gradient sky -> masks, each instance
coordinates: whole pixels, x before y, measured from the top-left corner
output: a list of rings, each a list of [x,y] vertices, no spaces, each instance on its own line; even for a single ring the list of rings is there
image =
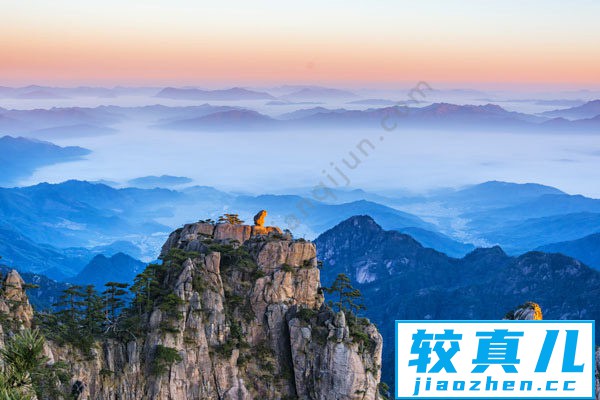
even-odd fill
[[[281,1],[236,1],[206,2],[179,0],[105,0],[101,1],[59,0],[0,1],[0,85],[51,84],[57,85],[100,84],[214,85],[233,84],[312,83],[340,85],[370,84],[374,85],[422,80],[459,85],[470,84],[549,84],[587,88],[600,86],[600,1],[590,0],[524,0],[470,1],[457,0],[391,1],[303,1],[294,3]]]

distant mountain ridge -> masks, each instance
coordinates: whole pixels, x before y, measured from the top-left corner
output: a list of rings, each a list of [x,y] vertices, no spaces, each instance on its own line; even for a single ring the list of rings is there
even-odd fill
[[[596,100],[593,100],[583,104],[574,107],[543,112],[542,115],[550,117],[555,117],[571,119],[592,119],[595,117],[600,116],[600,99]]]
[[[309,101],[314,100],[319,101],[331,99],[350,99],[355,98],[358,96],[350,91],[330,88],[316,87],[303,87],[298,90],[280,97],[283,99],[291,102],[304,101]]]
[[[362,99],[360,100],[356,100],[347,102],[347,104],[369,105],[376,106],[391,106],[399,103],[394,101],[385,99]]]
[[[54,139],[74,138],[81,137],[93,137],[114,134],[118,132],[116,129],[103,126],[97,126],[83,123],[85,124],[66,125],[64,126],[58,126],[47,128],[39,129],[24,133],[25,136],[34,138],[43,139],[43,138]]]
[[[241,206],[254,209],[262,207],[268,209],[272,219],[281,216],[288,219],[291,224],[307,225],[316,232],[321,232],[335,225],[340,221],[353,215],[364,213],[370,213],[385,222],[386,227],[393,228],[399,228],[414,227],[426,229],[435,229],[432,225],[424,221],[417,216],[376,203],[364,200],[353,201],[348,203],[336,204],[324,204],[304,197],[291,195],[260,195],[258,196],[240,196],[236,197],[231,207],[238,210]]]
[[[43,109],[21,110],[0,108],[0,130],[8,133],[25,132],[49,128],[74,125],[109,126],[114,124],[123,120],[123,116],[110,112],[103,108],[98,107],[94,108],[80,107],[55,107],[48,109]]]
[[[0,251],[1,261],[6,263],[18,269],[22,272],[34,271],[33,273],[41,273],[53,279],[61,281],[69,278],[81,271],[91,260],[95,256],[101,254],[109,257],[120,252],[125,252],[138,258],[142,255],[140,249],[132,243],[124,241],[119,241],[106,245],[85,248],[81,247],[59,248],[47,244],[39,243],[7,226],[0,225]]]
[[[243,130],[262,129],[293,130],[310,128],[335,129],[381,129],[383,125],[422,129],[483,129],[487,131],[560,132],[596,132],[600,125],[600,118],[596,115],[575,120],[569,120],[509,111],[495,104],[477,105],[462,105],[447,103],[434,103],[421,107],[410,107],[395,105],[359,110],[317,107],[292,111],[277,119],[252,109],[229,105],[216,106],[208,104],[193,106],[127,106],[70,107],[29,110],[9,110],[0,108],[0,130],[8,133],[55,132],[60,135],[60,129],[69,130],[69,135],[78,136],[77,131],[70,127],[89,127],[90,134],[83,129],[80,136],[110,133],[113,125],[128,119],[134,119],[154,127],[188,130]],[[270,95],[239,88],[217,91],[215,102],[222,96],[239,96],[251,99]],[[177,93],[182,92],[193,97],[199,89],[173,89]],[[197,100],[210,101],[211,96],[207,96]],[[280,104],[282,100],[270,100],[269,103]]]
[[[382,120],[387,119],[388,124],[409,125],[417,125],[425,127],[430,127],[438,123],[449,124],[480,124],[492,122],[501,122],[506,126],[525,126],[544,121],[546,119],[526,114],[508,111],[497,105],[489,104],[480,106],[470,105],[460,105],[445,103],[436,103],[422,107],[393,106],[363,110],[348,110],[344,112],[334,112],[330,111],[311,114],[297,121],[309,123],[331,124],[335,123],[343,126],[346,122],[352,124],[358,123],[363,124],[381,123]]]
[[[297,110],[283,114],[278,120],[252,110],[241,110],[237,113],[216,113],[215,118],[208,114],[200,118],[189,118],[171,121],[167,124],[159,124],[160,127],[188,130],[192,129],[203,130],[219,128],[218,122],[223,130],[227,129],[244,130],[245,126],[239,123],[241,115],[245,116],[248,130],[258,126],[262,129],[293,130],[310,128],[335,129],[381,129],[383,124],[387,126],[407,127],[417,129],[484,129],[488,131],[516,131],[531,132],[556,130],[560,131],[569,130],[580,132],[595,131],[600,125],[600,120],[595,118],[572,121],[563,120],[559,123],[548,118],[529,114],[508,111],[495,104],[479,105],[460,105],[445,103],[435,103],[424,107],[392,106],[362,110],[340,109],[333,109],[318,107]]]
[[[502,243],[511,254],[519,253],[533,249],[546,244],[564,240],[574,240],[591,234],[600,231],[600,213],[583,212],[568,213],[535,218],[529,218],[522,220],[511,221],[493,226],[489,226],[483,236],[491,243]],[[472,226],[481,226],[476,224]]]
[[[174,186],[192,183],[193,181],[191,178],[179,176],[166,175],[156,176],[151,176],[145,176],[132,179],[127,182],[132,186],[147,189],[158,188],[156,187],[168,188]]]
[[[244,219],[251,220],[257,209],[268,208],[274,223],[297,225],[299,234],[310,233],[312,237],[337,223],[342,219],[358,213],[369,213],[387,221],[389,228],[418,227],[425,229],[435,229],[431,225],[413,215],[369,201],[357,201],[340,204],[326,204],[305,197],[272,195],[256,196],[233,195],[210,187],[195,186],[178,191],[165,189],[114,188],[104,184],[73,180],[57,184],[46,183],[20,188],[0,188],[0,227],[6,230],[4,247],[0,249],[13,264],[27,270],[45,274],[57,279],[63,279],[78,272],[93,255],[96,248],[118,241],[126,241],[139,247],[137,256],[148,260],[156,257],[152,250],[170,228],[166,223],[177,223],[203,206],[214,220],[223,214],[223,207],[235,210]],[[84,252],[70,249],[86,247],[93,252]],[[131,249],[123,248],[132,256]],[[11,241],[11,237],[23,239]]]
[[[579,195],[569,195],[564,193],[562,194],[543,194],[529,198],[522,198],[521,200],[513,201],[511,205],[495,208],[491,213],[490,210],[478,211],[462,214],[467,218],[477,220],[482,223],[485,221],[490,224],[495,224],[528,219],[548,217],[564,214],[573,214],[583,212],[596,213],[600,213],[600,199],[594,199]]]
[[[177,88],[169,87],[163,89],[154,97],[174,99],[197,100],[269,100],[273,100],[276,98],[265,92],[259,92],[238,87],[228,89],[210,90],[205,90],[189,88]]]
[[[20,233],[15,231],[3,223],[0,227],[0,251],[1,261],[13,266],[21,271],[43,271],[47,274],[51,274],[55,278],[62,279],[77,271],[81,264],[86,262],[75,257],[70,257],[66,255],[57,248],[48,245],[38,244],[34,241]]]
[[[59,279],[76,274],[96,253],[110,254],[98,248],[120,241],[130,243],[118,249],[146,262],[157,257],[152,251],[164,238],[165,233],[184,220],[189,220],[201,207],[209,218],[216,219],[225,212],[237,212],[242,220],[251,221],[257,209],[267,209],[273,223],[293,230],[301,237],[312,239],[353,215],[370,215],[380,221],[384,229],[405,232],[416,238],[424,245],[458,258],[473,249],[472,243],[482,247],[499,244],[510,254],[520,254],[544,245],[581,238],[600,231],[600,200],[569,194],[545,185],[490,182],[464,188],[417,196],[401,191],[385,195],[357,190],[333,190],[327,202],[315,200],[308,189],[297,189],[298,195],[247,195],[225,192],[211,187],[197,186],[175,190],[163,189],[117,188],[98,183],[68,181],[58,184],[43,184],[20,188],[0,188],[0,227],[6,231],[5,237],[24,238],[13,242],[5,240],[3,252],[18,266]],[[35,249],[30,247],[31,242],[45,245]],[[88,252],[74,250],[70,248],[88,248]],[[61,273],[60,261],[65,263]]]
[[[423,229],[414,227],[408,227],[397,229],[396,230],[412,237],[425,247],[430,248],[443,253],[451,257],[455,257],[459,258],[476,249],[474,245],[460,242],[438,232]]]
[[[566,241],[544,245],[537,248],[536,250],[548,253],[560,253],[577,259],[596,269],[600,270],[600,233],[595,233],[588,236],[578,239],[570,241]]]
[[[26,177],[38,168],[47,165],[77,160],[91,153],[90,150],[80,147],[74,146],[62,147],[49,142],[30,139],[21,137],[4,136],[0,138],[0,164],[2,167],[2,172],[0,175],[0,186],[15,184],[18,179]]]
[[[342,108],[334,110],[319,106],[320,107],[316,107],[305,109],[301,109],[286,113],[279,116],[280,119],[288,120],[292,120],[297,119],[308,117],[321,113],[346,113],[348,110]]]
[[[577,239],[596,232],[600,224],[600,200],[577,195],[570,195],[552,187],[533,183],[520,184],[492,181],[458,190],[450,190],[419,200],[421,204],[429,202],[452,212],[454,216],[445,221],[442,218],[439,228],[442,232],[450,232],[451,237],[460,237],[462,241],[477,243],[481,246],[501,245],[504,250],[513,255],[520,254],[546,244]],[[460,221],[460,228],[454,231],[450,221]]]
[[[530,252],[517,257],[510,257],[499,247],[477,249],[460,259],[452,258],[434,250],[425,248],[411,237],[394,231],[384,231],[370,216],[356,216],[346,220],[319,236],[315,241],[319,257],[323,262],[321,278],[324,287],[330,286],[337,274],[344,273],[349,276],[353,285],[361,291],[367,310],[364,314],[378,325],[384,338],[384,348],[392,346],[394,334],[394,319],[409,319],[457,320],[466,319],[501,319],[507,311],[527,301],[534,301],[541,305],[545,319],[600,319],[600,305],[597,301],[600,285],[600,271],[593,270],[579,261],[564,255]],[[384,352],[383,381],[393,382],[393,351]]]
[[[448,203],[454,207],[459,207],[466,210],[477,211],[500,207],[528,201],[532,201],[544,195],[561,195],[566,194],[560,190],[553,187],[534,183],[516,183],[497,181],[489,181],[482,183],[466,187],[438,196],[438,200]]]
[[[105,185],[78,181],[68,181],[61,184],[43,184],[20,188],[0,188],[0,219],[4,225],[28,238],[32,241],[60,248],[73,247],[90,247],[125,239],[150,241],[153,233],[170,230],[166,226],[154,221],[154,215],[164,215],[165,202],[173,201],[184,195],[164,189],[115,189]],[[35,272],[42,272],[45,266],[39,265]]]
[[[212,113],[201,117],[179,120],[156,125],[158,127],[163,129],[186,130],[216,130],[214,131],[234,130],[273,129],[281,124],[276,120],[252,110],[230,110]]]
[[[108,257],[102,254],[97,255],[76,275],[65,280],[74,284],[83,285],[93,284],[100,291],[104,290],[104,285],[109,281],[132,284],[135,277],[143,271],[147,264],[135,259],[127,254],[122,253],[118,253]]]

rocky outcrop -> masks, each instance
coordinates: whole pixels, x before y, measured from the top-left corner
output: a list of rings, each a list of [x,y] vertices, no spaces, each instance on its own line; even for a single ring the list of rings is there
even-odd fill
[[[220,241],[235,241],[239,243],[243,243],[251,237],[252,227],[247,225],[234,225],[227,223],[220,223],[215,226],[213,234],[214,239]]]
[[[267,211],[265,210],[260,210],[254,217],[254,225],[257,226],[264,226],[265,219],[267,215]]]
[[[314,244],[304,241],[278,240],[270,240],[256,240],[248,243],[246,247],[262,270],[275,270],[283,266],[302,267],[300,266],[313,267],[317,267],[316,250]]]
[[[377,391],[378,385],[377,377],[381,362],[381,343],[379,334],[373,325],[368,325],[364,331],[368,338],[367,343],[355,343],[348,345],[352,338],[343,311],[334,315],[329,309],[318,314],[314,321],[324,320],[326,329],[321,329],[298,318],[291,319],[288,323],[290,333],[292,354],[297,394],[300,399],[348,399],[353,398],[376,399],[378,395]]]
[[[275,236],[284,235],[279,227],[264,226],[264,220],[267,211],[263,210],[256,215],[260,216],[259,220],[263,225],[256,224],[252,226],[246,225],[236,225],[228,223],[219,223],[215,224],[206,222],[199,222],[185,225],[171,234],[162,248],[161,252],[161,256],[165,256],[171,248],[178,248],[190,252],[201,252],[206,251],[205,241],[214,241],[224,243],[242,244],[251,238],[258,236]],[[285,235],[286,238],[291,238],[291,235]]]
[[[79,399],[171,399],[175,400],[200,399],[244,400],[249,399],[377,399],[381,364],[382,339],[375,327],[366,320],[334,312],[324,304],[314,244],[301,240],[295,240],[277,230],[264,235],[252,233],[255,226],[199,223],[186,225],[170,235],[161,252],[166,268],[158,285],[162,290],[153,307],[138,318],[143,335],[131,327],[118,338],[108,338],[97,342],[88,357],[71,347],[48,343],[47,354],[53,362],[61,361],[69,364],[74,384],[83,389]]]
[[[511,320],[542,320],[543,318],[542,311],[540,307],[537,303],[533,302],[526,302],[513,310],[507,313],[504,319]]]
[[[277,234],[281,235],[282,233],[281,229],[277,227],[270,226],[264,227],[266,226],[258,226],[254,225],[256,226],[252,226],[251,236]]]
[[[27,328],[31,328],[33,317],[33,310],[25,293],[24,287],[25,285],[24,281],[16,270],[10,270],[2,282],[1,287],[2,294],[0,297],[0,314],[5,316],[6,322],[9,328],[16,330]]]
[[[273,233],[282,234],[281,230],[277,227],[270,226],[264,227],[265,219],[268,214],[266,210],[260,210],[254,217],[254,225],[252,228],[252,235],[268,235],[269,233]]]

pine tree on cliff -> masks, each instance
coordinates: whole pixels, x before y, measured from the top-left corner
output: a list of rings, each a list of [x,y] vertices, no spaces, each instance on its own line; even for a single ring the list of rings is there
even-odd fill
[[[340,273],[337,276],[331,287],[322,289],[326,292],[325,293],[337,296],[337,301],[329,301],[331,307],[348,313],[356,315],[360,311],[365,309],[365,306],[361,303],[362,295],[360,291],[352,286],[350,279],[346,274]]]
[[[83,317],[82,324],[86,334],[94,337],[100,335],[102,332],[102,325],[105,319],[105,314],[104,316],[102,299],[98,294],[93,285],[88,285],[85,289],[83,311]]]
[[[38,314],[39,320],[39,325],[47,337],[55,340],[60,343],[69,343],[79,348],[84,354],[89,355],[93,344],[94,338],[101,334],[102,321],[104,317],[101,311],[101,301],[94,288],[90,285],[84,290],[81,286],[75,285],[63,291],[58,302],[53,305],[59,310],[54,314],[42,313]]]
[[[78,330],[80,321],[82,318],[82,309],[85,303],[83,299],[84,295],[82,291],[82,287],[78,285],[73,285],[63,291],[63,293],[60,297],[58,302],[52,305],[59,309],[56,314],[60,322],[64,324],[70,332],[71,331]]]
[[[145,270],[134,278],[134,282],[130,289],[130,291],[134,294],[134,298],[132,302],[132,308],[134,308],[139,318],[144,313],[151,310],[153,306],[154,292],[156,292],[159,286],[155,276],[155,264],[150,264]]]
[[[104,306],[107,323],[108,324],[107,331],[113,330],[116,326],[118,317],[120,312],[126,303],[124,297],[128,293],[125,289],[129,286],[127,283],[109,282],[105,284],[107,289],[103,292],[104,298]]]
[[[232,225],[240,225],[244,223],[244,221],[240,219],[238,214],[233,214],[227,213],[219,217],[218,222],[221,223],[228,223]]]

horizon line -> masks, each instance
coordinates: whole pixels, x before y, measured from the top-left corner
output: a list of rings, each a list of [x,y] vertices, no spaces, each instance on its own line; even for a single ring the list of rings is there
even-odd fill
[[[83,88],[100,88],[107,89],[132,88],[161,89],[166,88],[189,89],[220,90],[237,88],[254,89],[275,89],[287,86],[332,88],[337,89],[370,90],[408,90],[415,85],[415,81],[371,82],[349,82],[345,83],[316,81],[304,82],[283,81],[273,82],[216,82],[212,81],[180,82],[167,82],[163,81],[138,83],[134,82],[129,83],[116,81],[110,82],[89,81],[55,82],[44,81],[16,82],[0,82],[0,89],[24,89],[32,87],[70,89]],[[514,81],[510,82],[492,81],[463,82],[457,81],[443,81],[421,80],[430,84],[433,90],[463,90],[486,91],[516,91],[551,90],[589,92],[600,90],[600,82],[587,84],[562,82],[524,82]]]

